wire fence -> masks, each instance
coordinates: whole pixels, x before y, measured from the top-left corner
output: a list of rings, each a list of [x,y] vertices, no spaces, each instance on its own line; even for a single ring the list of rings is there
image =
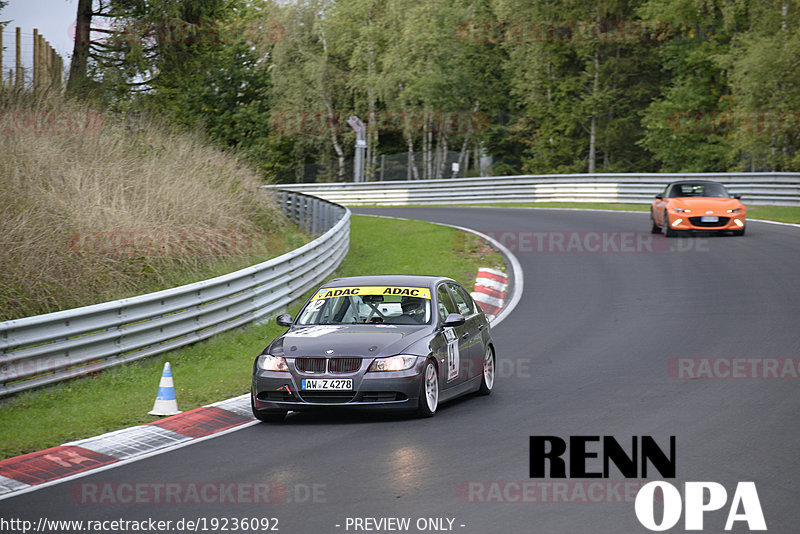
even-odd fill
[[[0,90],[12,88],[28,90],[50,88],[63,89],[65,81],[64,60],[37,29],[26,31],[19,27],[6,26],[0,27]]]

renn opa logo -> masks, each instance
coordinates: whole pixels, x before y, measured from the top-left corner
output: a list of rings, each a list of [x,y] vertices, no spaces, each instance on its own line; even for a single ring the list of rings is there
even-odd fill
[[[647,478],[649,464],[664,478],[676,478],[676,436],[669,437],[668,454],[660,447],[652,436],[635,436],[631,438],[630,453],[612,436],[584,436],[569,436],[568,441],[556,436],[530,436],[530,460],[529,469],[531,478],[609,478],[611,464],[626,478]],[[722,509],[728,502],[728,492],[723,485],[715,482],[685,482],[683,488],[683,498],[678,488],[666,481],[651,481],[642,486],[635,498],[635,514],[640,523],[651,531],[664,531],[673,528],[679,521],[685,508],[685,530],[703,530],[704,514]],[[729,532],[737,522],[744,522],[751,531],[767,530],[766,524],[754,482],[738,482],[730,502],[724,529]],[[656,517],[657,490],[660,490],[663,510],[659,521]],[[569,459],[569,469],[566,461],[564,457]]]

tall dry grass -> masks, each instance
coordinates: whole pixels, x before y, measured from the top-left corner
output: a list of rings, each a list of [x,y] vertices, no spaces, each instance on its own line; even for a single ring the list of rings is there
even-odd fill
[[[291,230],[268,194],[259,190],[260,178],[232,155],[207,144],[199,135],[187,135],[149,118],[103,115],[84,105],[51,95],[43,97],[5,93],[0,99],[0,321],[129,296],[203,278],[281,253],[287,245],[285,237]]]

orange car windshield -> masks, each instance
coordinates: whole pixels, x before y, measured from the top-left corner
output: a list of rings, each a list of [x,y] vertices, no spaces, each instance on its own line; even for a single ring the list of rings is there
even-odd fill
[[[729,198],[729,195],[725,187],[717,183],[684,183],[680,184],[672,184],[667,198],[686,197],[702,197],[725,198]]]

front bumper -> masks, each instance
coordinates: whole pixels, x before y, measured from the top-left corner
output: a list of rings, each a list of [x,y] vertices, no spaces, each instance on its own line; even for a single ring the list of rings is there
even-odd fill
[[[711,217],[717,217],[718,221],[703,221],[703,217],[708,217],[707,215],[701,216],[688,213],[673,213],[668,214],[668,222],[672,230],[699,231],[742,231],[745,227],[745,214],[725,214],[711,215]]]
[[[395,410],[412,410],[417,408],[420,388],[425,359],[420,357],[413,367],[405,371],[387,372],[365,372],[372,360],[366,358],[356,373],[303,373],[298,370],[291,360],[287,359],[291,371],[285,372],[264,371],[256,367],[253,374],[252,390],[253,406],[256,410],[273,411],[285,410],[294,411],[304,411],[335,407],[340,408]],[[305,391],[300,388],[303,378],[353,379],[353,389],[344,391]]]

